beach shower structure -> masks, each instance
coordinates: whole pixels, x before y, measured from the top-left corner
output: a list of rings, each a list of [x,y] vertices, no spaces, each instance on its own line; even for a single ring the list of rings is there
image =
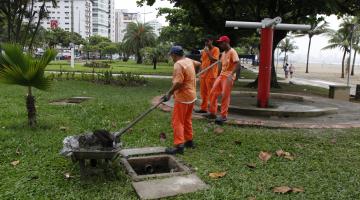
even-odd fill
[[[299,30],[303,31],[312,29],[310,25],[296,24],[284,24],[280,22],[282,21],[281,17],[277,17],[273,19],[266,18],[259,22],[232,21],[226,21],[225,27],[233,27],[236,29],[242,28],[253,29],[261,29],[260,52],[260,59],[258,81],[258,86],[257,103],[258,107],[263,108],[268,108],[269,106],[271,73],[272,62],[273,44],[273,40],[274,30],[285,30],[294,31]]]

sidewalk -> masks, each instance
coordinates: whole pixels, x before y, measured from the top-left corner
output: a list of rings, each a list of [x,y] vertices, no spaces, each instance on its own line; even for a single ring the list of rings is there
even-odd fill
[[[312,79],[300,78],[296,77],[289,79],[291,78],[286,79],[285,78],[283,71],[277,73],[277,77],[282,78],[283,78],[286,80],[282,80],[278,82],[295,84],[296,85],[306,85],[324,88],[329,90],[329,86],[332,85],[347,85],[342,83],[337,82],[333,82],[317,79]],[[352,84],[349,86],[351,87],[350,91],[350,95],[355,95],[356,91],[356,85]],[[247,69],[255,73],[258,73],[258,68],[246,66]]]

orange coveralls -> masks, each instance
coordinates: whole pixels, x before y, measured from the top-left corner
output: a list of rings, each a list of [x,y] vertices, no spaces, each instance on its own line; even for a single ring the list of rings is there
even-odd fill
[[[239,59],[237,52],[232,48],[226,52],[224,52],[221,58],[222,68],[220,75],[215,81],[214,85],[210,93],[210,110],[209,110],[211,114],[216,114],[217,112],[217,108],[218,102],[217,104],[218,97],[221,93],[222,96],[221,107],[221,116],[225,118],[227,117],[228,113],[228,107],[229,109],[231,91],[234,83],[235,76],[234,75],[230,82],[227,78],[232,75],[232,71],[234,70]]]
[[[200,108],[201,110],[206,111],[208,110],[208,105],[210,98],[210,92],[216,79],[218,75],[218,65],[215,65],[215,66],[200,76],[200,94],[202,101]],[[208,54],[204,51],[202,51],[201,62],[202,60],[201,66],[201,70],[202,70],[208,67],[213,63],[209,58]],[[218,60],[219,59],[220,51],[218,47],[213,47],[210,51],[210,55],[214,58]]]
[[[174,145],[184,144],[185,142],[193,139],[192,118],[192,113],[194,105],[196,98],[196,78],[194,62],[193,60],[187,58],[183,58],[174,64],[173,79],[173,83],[181,83],[181,88],[174,92],[174,100],[175,100],[173,113],[172,116],[172,124],[174,135]]]

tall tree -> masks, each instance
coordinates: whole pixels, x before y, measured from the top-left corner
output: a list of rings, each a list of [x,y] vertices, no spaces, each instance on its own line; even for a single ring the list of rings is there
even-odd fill
[[[48,13],[47,8],[49,2],[54,8],[57,4],[57,0],[2,0],[0,3],[0,14],[5,20],[6,31],[7,33],[6,41],[9,42],[21,44],[23,47],[27,47],[31,51],[34,43],[36,39],[38,31],[40,27],[40,22],[46,17]],[[36,2],[41,2],[41,6],[38,8],[34,7]],[[32,26],[35,28],[31,31]],[[37,18],[37,21],[34,20]]]
[[[143,47],[151,46],[155,44],[156,36],[154,32],[152,25],[151,27],[148,23],[142,24],[144,23],[137,22],[135,23],[133,22],[128,24],[125,35],[124,36],[123,43],[124,41],[125,45],[129,47],[132,53],[136,54],[137,62],[138,64],[142,63],[142,57],[140,51]]]
[[[239,39],[253,34],[257,30],[236,30],[228,28],[225,28],[224,24],[226,20],[241,21],[260,21],[265,18],[273,18],[278,16],[282,17],[284,23],[293,23],[297,24],[302,23],[306,23],[308,16],[316,14],[323,14],[328,15],[335,14],[339,15],[348,14],[353,14],[360,10],[360,5],[357,0],[322,0],[312,1],[308,0],[304,1],[284,0],[238,0],[234,1],[226,0],[214,0],[210,1],[202,0],[168,0],[173,3],[174,3],[175,7],[185,9],[189,14],[190,20],[190,25],[194,27],[202,27],[205,32],[214,34],[215,35],[226,34],[231,37],[233,45],[236,45]],[[287,35],[288,31],[281,31],[277,30],[274,35],[273,49],[274,51],[278,44]],[[272,68],[272,86],[278,86],[274,63],[273,61]],[[153,5],[156,0],[137,0],[138,4],[141,5],[145,3],[148,5]],[[253,85],[257,86],[257,81],[255,81]]]
[[[309,58],[312,40],[312,39],[314,36],[323,34],[328,32],[329,30],[329,26],[328,22],[325,21],[324,17],[320,17],[316,16],[312,15],[314,16],[309,16],[308,20],[308,24],[310,24],[311,28],[311,29],[307,31],[303,31],[303,32],[297,35],[299,37],[307,35],[309,39],[307,54],[306,69],[305,73],[309,73]]]
[[[330,44],[323,48],[323,50],[330,49],[340,48],[343,52],[342,65],[341,78],[344,78],[345,76],[345,61],[346,55],[349,50],[349,44],[348,37],[348,33],[344,31],[331,31],[327,34],[330,38],[328,41],[328,43]]]
[[[285,66],[285,64],[287,60],[287,55],[288,51],[290,53],[294,53],[295,51],[298,47],[294,45],[293,41],[288,37],[289,38],[286,38],[282,41],[280,43],[278,47],[283,54],[284,52],[284,59],[283,63]]]
[[[45,77],[44,72],[45,68],[55,57],[57,53],[53,50],[47,50],[44,54],[40,59],[35,59],[28,55],[24,54],[21,47],[16,45],[11,45],[2,45],[3,52],[0,56],[0,82],[8,84],[12,84],[24,86],[28,88],[28,93],[26,99],[26,105],[28,113],[28,123],[31,127],[35,127],[37,122],[36,117],[35,97],[33,95],[33,87],[41,90],[45,90],[49,88],[51,84],[51,81]]]

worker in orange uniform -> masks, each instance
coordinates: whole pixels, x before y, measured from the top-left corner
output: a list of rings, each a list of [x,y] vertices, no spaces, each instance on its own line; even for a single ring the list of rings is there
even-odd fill
[[[218,75],[218,65],[214,65],[213,67],[203,74],[201,75],[200,80],[200,94],[202,101],[201,105],[200,106],[200,110],[196,110],[195,113],[207,113],[210,97],[210,92],[216,79]],[[211,36],[207,36],[204,41],[205,41],[205,47],[201,55],[201,70],[203,70],[210,66],[212,64],[218,61],[220,53],[220,51],[218,47],[213,46],[213,40]]]
[[[199,67],[201,63],[185,57],[184,52],[181,46],[173,46],[170,51],[170,55],[174,62],[173,78],[172,82],[173,84],[171,88],[163,98],[164,101],[168,101],[174,94],[174,109],[172,115],[172,124],[174,136],[174,147],[166,149],[166,153],[171,154],[176,154],[178,153],[183,154],[184,150],[184,147],[190,148],[194,148],[192,122],[192,113],[195,101],[196,101],[196,80],[195,67]]]
[[[210,93],[210,105],[209,114],[206,116],[210,119],[216,119],[215,123],[219,124],[223,124],[227,120],[228,110],[230,102],[230,97],[232,88],[236,77],[236,73],[241,67],[239,58],[237,53],[230,45],[230,40],[228,36],[221,36],[217,42],[219,43],[219,47],[224,51],[221,57],[221,71],[220,76],[216,79],[212,89]],[[219,95],[222,95],[221,106],[221,114],[218,118],[216,116],[218,105],[217,101]]]

